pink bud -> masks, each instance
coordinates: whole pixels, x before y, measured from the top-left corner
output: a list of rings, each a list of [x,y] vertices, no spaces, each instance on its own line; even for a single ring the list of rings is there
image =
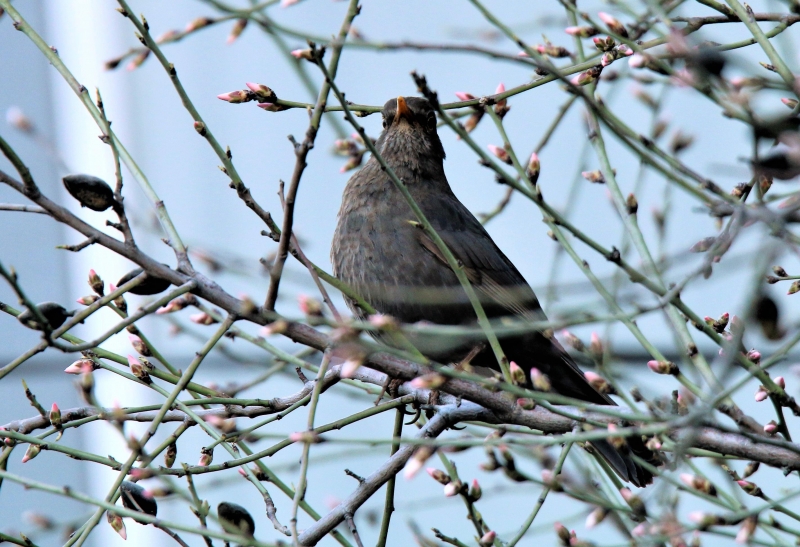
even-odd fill
[[[352,378],[364,362],[360,359],[348,359],[344,361],[341,367],[340,376],[343,378]]]
[[[646,60],[644,56],[638,53],[634,53],[634,54],[630,56],[628,63],[631,68],[641,68],[645,66]]]
[[[506,90],[504,83],[500,82],[502,83],[499,83],[496,89],[495,94],[497,94],[504,93]]]
[[[466,101],[473,100],[477,97],[467,92],[456,92],[455,94],[460,101]]]
[[[533,152],[530,157],[526,170],[526,174],[532,185],[536,184],[538,180],[540,172],[540,161],[538,156],[536,152]]]
[[[508,153],[505,149],[492,144],[487,146],[487,147],[493,155],[494,155],[499,159],[505,163],[510,164],[512,163],[511,159]]]
[[[408,480],[412,479],[423,467],[424,463],[421,459],[412,457],[408,461],[404,469],[404,479]]]
[[[234,104],[245,102],[251,100],[245,92],[239,90],[225,93],[216,96],[218,99]]]
[[[451,497],[457,495],[461,487],[461,482],[450,482],[444,486],[444,493],[445,497]]]
[[[189,320],[197,324],[204,325],[209,325],[213,324],[217,322],[212,316],[205,312],[200,312],[189,316]]]
[[[761,402],[767,399],[768,397],[768,393],[764,388],[763,386],[760,386],[756,393],[754,397],[756,402]]]
[[[775,421],[771,421],[765,425],[763,429],[764,429],[764,432],[768,435],[773,435],[777,433],[779,429],[778,425]]]
[[[785,389],[786,385],[785,380],[783,376],[779,376],[774,379],[774,381],[781,389]]]
[[[480,538],[479,543],[481,547],[487,547],[492,545],[495,541],[497,535],[495,531],[491,530],[487,532]]]
[[[277,112],[281,110],[282,110],[279,105],[276,105],[272,103],[258,103],[257,106],[262,109],[271,112]]]
[[[648,522],[643,522],[634,527],[631,531],[631,535],[634,537],[641,537],[647,535]]]
[[[525,384],[526,380],[526,375],[522,368],[513,361],[510,361],[509,367],[511,379],[514,384],[521,385]]]
[[[92,360],[82,359],[74,362],[63,371],[68,374],[73,374],[75,375],[80,374],[86,371],[87,367],[89,371],[93,370],[94,366]]]

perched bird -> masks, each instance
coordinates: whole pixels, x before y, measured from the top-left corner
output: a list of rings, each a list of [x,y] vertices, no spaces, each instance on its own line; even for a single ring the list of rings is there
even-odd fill
[[[331,251],[334,275],[351,287],[380,313],[390,315],[405,323],[427,322],[445,325],[476,326],[476,314],[455,274],[438,248],[419,226],[413,211],[375,158],[371,157],[362,169],[349,180],[345,188]],[[520,273],[493,241],[480,223],[452,192],[442,167],[446,154],[436,131],[437,117],[426,99],[413,97],[398,97],[387,102],[383,109],[383,132],[375,145],[382,157],[407,187],[415,201],[449,249],[463,265],[488,317],[501,324],[504,318],[542,321],[546,318],[534,293]],[[613,400],[592,387],[574,361],[550,334],[529,330],[499,339],[507,357],[529,372],[534,367],[546,375],[554,392],[601,405],[614,405]],[[411,340],[423,354],[442,362],[458,362],[469,356],[473,365],[498,369],[497,361],[479,329],[471,329],[472,334],[461,336],[412,336]],[[617,450],[607,440],[593,441],[593,445],[622,478],[638,486],[652,482],[652,474],[631,460],[630,451],[653,463],[658,461],[638,437],[632,436]],[[366,314],[355,302],[348,299],[348,305],[357,317],[364,318]]]

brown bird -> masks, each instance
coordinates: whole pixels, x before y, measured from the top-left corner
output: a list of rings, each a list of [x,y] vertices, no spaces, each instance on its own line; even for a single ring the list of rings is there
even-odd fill
[[[375,158],[371,158],[346,184],[331,251],[333,272],[382,314],[390,315],[405,323],[428,322],[443,325],[475,326],[477,321],[475,312],[455,274],[436,245],[418,226],[417,219],[407,202]],[[523,277],[493,241],[480,223],[452,192],[442,166],[446,155],[436,130],[437,118],[427,99],[398,97],[387,102],[383,109],[383,131],[375,146],[397,177],[402,180],[432,226],[463,266],[489,318],[497,325],[505,318],[539,321],[547,320],[534,293]],[[576,364],[553,337],[531,329],[499,339],[507,357],[529,372],[534,367],[546,375],[554,392],[600,405],[615,405],[614,401],[592,387]],[[479,329],[470,329],[471,334],[458,336],[412,336],[411,341],[428,357],[443,362],[458,362],[471,355],[471,364],[499,369],[496,359]],[[635,435],[617,450],[607,440],[593,441],[592,445],[622,478],[638,486],[652,483],[652,474],[635,463],[630,456],[630,451],[655,464],[655,457]],[[357,317],[364,318],[366,314],[354,301],[348,299],[348,305]]]

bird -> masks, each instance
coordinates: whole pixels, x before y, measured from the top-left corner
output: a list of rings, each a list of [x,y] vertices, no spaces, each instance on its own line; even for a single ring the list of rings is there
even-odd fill
[[[477,326],[477,317],[470,300],[442,252],[420,226],[409,204],[373,155],[345,186],[331,248],[331,261],[334,275],[379,312],[405,323],[430,323],[440,325]],[[431,225],[462,266],[488,317],[500,325],[506,318],[546,322],[546,317],[534,292],[508,257],[502,252],[472,213],[460,202],[449,185],[444,170],[445,151],[437,133],[437,113],[425,98],[400,96],[387,102],[382,109],[383,130],[375,145],[381,157],[403,183]],[[599,405],[615,405],[613,399],[595,389],[551,333],[529,329],[499,339],[506,357],[528,372],[528,387],[533,387],[529,377],[534,368],[546,376],[554,392]],[[480,329],[474,328],[462,336],[409,335],[409,339],[425,356],[443,363],[457,363],[468,357],[471,365],[499,369],[497,360]],[[615,449],[607,440],[592,441],[592,446],[623,479],[639,487],[652,483],[652,473],[631,459],[631,452],[654,464],[657,458],[636,435],[628,437],[626,444]],[[354,299],[344,296],[355,317],[367,320],[367,314]]]

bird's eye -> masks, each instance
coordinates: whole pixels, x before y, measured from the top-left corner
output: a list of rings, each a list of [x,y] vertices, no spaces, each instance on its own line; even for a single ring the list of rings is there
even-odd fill
[[[384,129],[387,127],[387,122],[385,117],[383,117],[382,120],[382,125]]]
[[[437,119],[435,113],[433,112],[429,112],[431,113],[428,113],[426,121],[429,128],[435,128],[437,123]]]

